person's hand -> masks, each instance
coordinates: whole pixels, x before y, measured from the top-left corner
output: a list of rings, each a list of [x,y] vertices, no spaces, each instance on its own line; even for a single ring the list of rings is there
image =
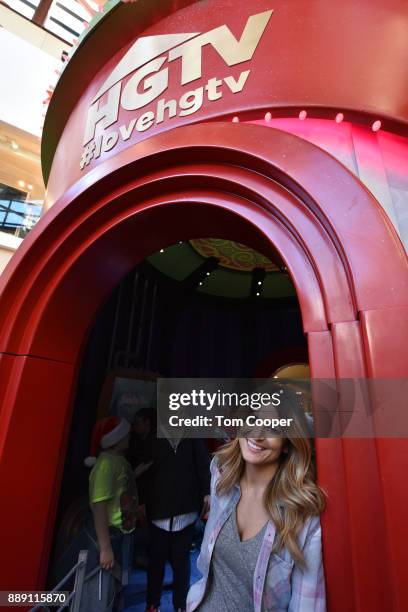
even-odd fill
[[[139,477],[149,469],[153,463],[153,461],[146,463],[142,463],[137,466],[134,471],[135,478],[137,478]]]
[[[115,562],[112,548],[110,545],[105,548],[102,548],[100,552],[100,565],[103,569],[107,570],[111,570],[113,567]]]
[[[204,497],[202,510],[200,516],[201,519],[205,518],[205,517],[208,513],[210,509],[211,499],[210,495],[207,495]]]

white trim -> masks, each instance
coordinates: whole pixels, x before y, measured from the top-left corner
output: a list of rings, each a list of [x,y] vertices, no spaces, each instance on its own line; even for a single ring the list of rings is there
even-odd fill
[[[0,248],[4,249],[15,252],[20,245],[23,239],[15,236],[6,232],[0,231]]]
[[[101,438],[100,444],[101,448],[106,449],[113,446],[122,440],[130,431],[130,424],[127,420],[122,418],[119,424],[112,430]]]

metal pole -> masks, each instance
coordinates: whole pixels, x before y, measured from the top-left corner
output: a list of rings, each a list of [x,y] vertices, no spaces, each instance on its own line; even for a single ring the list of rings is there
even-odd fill
[[[152,299],[151,304],[150,325],[147,350],[146,363],[146,369],[152,369],[151,359],[154,328],[156,312],[157,287],[156,282],[154,285]]]
[[[81,550],[79,554],[79,566],[77,570],[74,587],[74,597],[71,606],[71,612],[80,612],[80,607],[81,603],[82,593],[85,576],[87,562],[88,552],[87,550]]]
[[[148,279],[145,279],[144,282],[142,298],[141,303],[141,311],[139,317],[138,326],[136,347],[135,352],[139,360],[140,357],[141,349],[142,349],[144,330],[144,324],[146,308],[147,295],[149,287]]]
[[[135,311],[137,300],[137,296],[139,281],[139,274],[137,270],[134,277],[132,292],[131,309],[129,319],[129,325],[127,342],[126,351],[126,366],[129,367],[129,356],[131,352],[131,347],[135,315]]]
[[[107,374],[112,369],[114,348],[115,348],[116,337],[118,324],[120,310],[122,299],[123,285],[123,281],[119,284],[119,289],[118,296],[115,311],[114,321],[111,339],[109,355],[107,369]]]

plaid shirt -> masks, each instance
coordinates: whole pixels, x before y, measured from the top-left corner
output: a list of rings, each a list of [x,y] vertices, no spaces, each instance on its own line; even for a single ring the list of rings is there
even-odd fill
[[[253,582],[254,612],[326,612],[325,589],[321,549],[321,533],[319,517],[312,517],[306,521],[299,535],[298,541],[307,565],[306,569],[302,570],[297,567],[286,548],[279,551],[279,555],[272,552],[275,535],[275,527],[271,520],[268,524],[257,561]],[[206,589],[214,545],[222,527],[236,506],[240,497],[240,488],[237,484],[230,493],[219,496],[215,494],[215,487],[219,476],[219,472],[214,459],[211,464],[211,508],[197,565],[203,577],[190,588],[187,601],[187,612],[197,609],[203,599]]]

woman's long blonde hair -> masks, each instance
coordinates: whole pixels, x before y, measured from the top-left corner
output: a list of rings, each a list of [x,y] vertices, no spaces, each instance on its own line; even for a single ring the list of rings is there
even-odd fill
[[[297,537],[307,518],[321,513],[325,506],[325,495],[323,491],[315,481],[315,474],[311,442],[305,431],[301,432],[298,425],[294,432],[294,437],[287,437],[284,442],[287,452],[282,452],[279,458],[277,471],[265,490],[264,497],[265,508],[276,528],[276,538],[273,551],[278,552],[283,547],[287,548],[295,562],[301,567],[305,567],[305,560],[298,544]],[[218,461],[220,476],[216,486],[216,494],[222,494],[228,492],[239,482],[243,474],[245,463],[241,453],[239,439],[235,438],[219,449],[215,455]]]

